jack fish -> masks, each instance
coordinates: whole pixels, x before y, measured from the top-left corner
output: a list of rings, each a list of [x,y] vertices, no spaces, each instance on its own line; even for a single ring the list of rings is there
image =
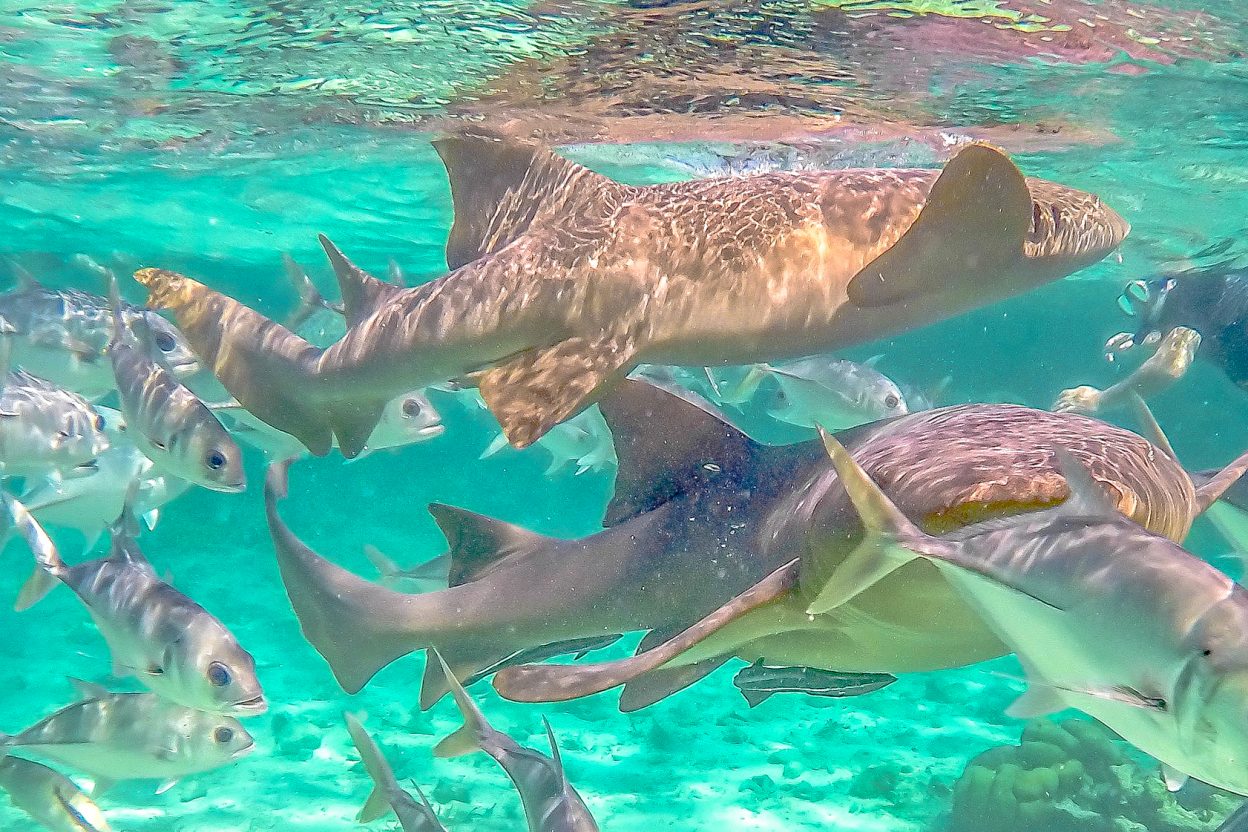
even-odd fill
[[[906,401],[897,384],[870,365],[824,356],[813,356],[801,360],[774,365],[763,365],[758,371],[775,379],[776,390],[766,401],[767,413],[775,419],[799,426],[813,428],[818,424],[834,431],[881,419],[903,415],[908,412]]]
[[[453,757],[483,750],[502,767],[517,789],[523,805],[529,832],[597,832],[598,826],[579,794],[568,781],[564,771],[558,746],[549,722],[543,718],[551,752],[550,757],[520,745],[515,740],[493,728],[443,661],[442,669],[450,685],[453,698],[465,721],[464,726],[435,746],[434,755],[440,757]],[[441,663],[441,656],[434,656]]]
[[[1154,534],[1125,518],[1083,467],[1064,451],[1056,451],[1072,495],[1060,507],[999,522],[971,526],[938,538],[915,528],[835,439],[828,440],[829,451],[867,530],[862,543],[831,576],[810,607],[812,613],[834,609],[918,557],[931,562],[1020,658],[1028,678],[1028,690],[1008,711],[1021,719],[1045,715],[1070,707],[1084,711],[1163,764],[1170,787],[1176,790],[1188,776],[1244,796],[1248,790],[1248,590],[1172,541]]]
[[[159,791],[163,792],[184,777],[222,767],[253,751],[255,741],[236,719],[179,706],[151,693],[112,693],[98,685],[73,681],[83,699],[56,712],[17,735],[0,735],[0,750],[22,748],[57,761],[90,776],[94,782],[93,794],[100,794],[120,780],[154,779],[163,781]]]
[[[90,399],[99,398],[115,388],[115,382],[106,352],[112,332],[112,316],[107,298],[73,289],[52,290],[41,285],[21,271],[20,287],[0,295],[0,316],[15,329],[9,338],[13,362],[33,374]],[[152,311],[122,302],[121,315],[125,326],[145,326],[151,333],[148,356],[181,379],[200,371],[200,364],[181,334],[172,324]]]
[[[61,559],[53,543],[18,500],[8,500],[14,525],[23,533],[37,560],[36,575],[24,589],[18,607],[23,610],[41,598],[45,587],[41,571],[67,585],[78,595],[110,648],[117,675],[132,674],[147,688],[175,703],[200,710],[243,716],[257,715],[266,711],[266,702],[255,674],[255,661],[223,623],[198,604],[160,579],[137,545],[128,510],[112,529],[112,551],[108,557],[68,567]]]
[[[54,832],[111,832],[111,828],[99,807],[73,782],[54,770],[43,765],[13,756],[6,756],[0,763],[0,788],[7,792],[12,803],[45,828]]]
[[[121,407],[133,441],[160,470],[213,490],[238,493],[246,487],[240,449],[205,404],[163,367],[151,360],[143,344],[150,334],[142,331],[137,333],[126,326],[121,316],[118,289],[114,279],[112,292],[115,316],[113,336],[108,349],[117,385]]]
[[[831,350],[914,328],[1025,291],[1097,262],[1120,244],[1130,226],[1094,195],[1024,176],[1002,152],[984,145],[966,146],[941,169],[877,169],[783,173],[636,187],[620,184],[532,144],[475,132],[434,142],[449,172],[455,219],[447,244],[448,276],[404,290],[359,270],[322,237],[338,277],[350,329],[325,350],[189,277],[153,267],[136,272],[153,308],[169,310],[195,350],[234,397],[258,418],[298,439],[317,455],[329,453],[334,435],[348,458],[361,452],[387,401],[402,392],[475,373],[480,392],[515,447],[528,446],[553,426],[587,407],[641,363],[699,366],[770,361]]]
[[[21,370],[10,370],[4,378],[0,398],[0,474],[8,476],[70,478],[88,475],[96,469],[96,460],[108,447],[105,419],[81,396]]]
[[[357,819],[361,823],[368,823],[394,812],[404,832],[446,832],[445,827],[441,824],[424,794],[417,786],[418,801],[400,787],[391,767],[376,744],[356,717],[346,713],[345,718],[350,736],[360,754],[363,763],[375,785]]]
[[[599,404],[616,443],[620,466],[602,531],[577,540],[555,539],[460,509],[439,505],[429,508],[450,543],[449,589],[417,595],[400,594],[357,577],[310,550],[284,523],[277,509],[286,487],[286,467],[271,467],[265,505],[283,582],[306,637],[327,661],[344,690],[359,691],[380,668],[416,649],[436,647],[460,679],[471,678],[518,652],[557,642],[649,629],[642,656],[778,571],[784,574],[767,588],[788,588],[768,598],[749,628],[729,632],[691,666],[628,675],[622,707],[634,710],[691,684],[731,657],[844,672],[901,673],[957,666],[1003,655],[1007,648],[932,568],[920,563],[836,616],[809,617],[799,595],[789,592],[804,568],[815,585],[849,553],[862,528],[819,441],[780,447],[760,446],[703,407],[640,382],[627,382]],[[1013,405],[960,405],[853,428],[839,435],[887,486],[894,500],[928,529],[945,531],[982,519],[1030,511],[1060,503],[1068,494],[1049,449],[1064,446],[1095,466],[1096,476],[1112,488],[1121,508],[1155,531],[1181,540],[1198,514],[1248,465],[1244,459],[1197,488],[1177,462],[1134,433],[1082,416],[1054,414]],[[529,687],[524,668],[508,668],[494,679],[512,699],[579,693],[576,686]],[[428,708],[448,690],[436,661],[426,661],[420,704]],[[582,665],[549,665],[537,670],[576,673]]]

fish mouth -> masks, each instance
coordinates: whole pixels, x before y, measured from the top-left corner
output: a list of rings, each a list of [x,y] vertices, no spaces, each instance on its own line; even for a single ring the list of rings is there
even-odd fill
[[[230,759],[238,759],[251,753],[255,748],[255,742],[253,740],[248,742],[248,744],[240,748],[232,754],[231,753]]]
[[[232,711],[249,716],[253,716],[262,714],[266,712],[268,708],[267,701],[263,693],[251,698],[234,703],[230,706]]]
[[[246,480],[233,483],[219,483],[205,484],[205,487],[211,490],[227,493],[240,493],[246,490]]]
[[[445,425],[438,424],[420,428],[416,432],[416,437],[420,440],[432,439],[445,433]]]

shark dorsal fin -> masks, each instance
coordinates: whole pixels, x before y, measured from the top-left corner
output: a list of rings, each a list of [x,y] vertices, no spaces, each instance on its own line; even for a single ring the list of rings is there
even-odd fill
[[[691,488],[719,476],[739,474],[752,462],[761,446],[724,420],[709,403],[698,403],[696,394],[672,393],[641,380],[626,380],[598,404],[611,432],[619,464],[614,494],[607,508],[603,525],[612,526],[653,509]]]
[[[600,215],[631,189],[559,156],[540,145],[474,128],[468,131],[432,142],[448,173],[455,218],[446,245],[446,261],[452,270],[506,247],[544,217],[573,218]]]
[[[353,326],[370,315],[389,298],[402,290],[379,279],[353,264],[325,235],[319,235],[318,239],[325,251],[339,283],[344,313],[348,326]]]
[[[1059,469],[1066,481],[1070,494],[1059,509],[1065,513],[1091,517],[1115,517],[1121,515],[1103,487],[1096,482],[1087,468],[1065,449],[1056,447],[1054,453]]]
[[[448,505],[434,503],[427,508],[447,539],[451,561],[448,576],[448,585],[452,587],[480,579],[504,562],[523,557],[551,543],[549,538],[506,522]]]

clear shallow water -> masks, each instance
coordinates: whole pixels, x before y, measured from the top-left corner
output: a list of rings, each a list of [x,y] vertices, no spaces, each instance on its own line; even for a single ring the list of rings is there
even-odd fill
[[[141,264],[180,269],[275,315],[295,301],[281,274],[281,252],[300,259],[326,291],[332,284],[314,238],[323,231],[364,267],[382,274],[393,257],[413,282],[441,275],[451,211],[444,175],[427,139],[464,119],[547,135],[571,157],[627,182],[649,183],[767,166],[937,165],[965,138],[986,138],[1009,149],[1025,172],[1099,193],[1135,226],[1121,253],[1059,284],[937,326],[845,352],[858,360],[879,353],[890,376],[923,387],[953,377],[943,402],[1014,401],[1046,408],[1064,386],[1111,383],[1125,371],[1100,359],[1103,340],[1126,325],[1113,303],[1123,283],[1169,265],[1206,264],[1242,255],[1248,218],[1248,18],[1238,3],[1053,3],[459,4],[112,3],[3,5],[0,25],[0,251],[51,285],[99,289],[98,277],[75,257],[82,254],[124,273]],[[784,695],[748,711],[724,669],[691,690],[638,714],[619,715],[613,694],[543,708],[505,704],[483,684],[474,689],[494,724],[541,749],[541,713],[551,717],[572,778],[605,828],[942,829],[955,782],[975,754],[1016,741],[1024,725],[1001,714],[1018,689],[1010,659],[988,667],[910,677],[872,696],[831,703]],[[514,829],[523,820],[504,775],[485,757],[432,761],[428,749],[459,723],[448,702],[421,716],[415,704],[422,662],[411,657],[386,670],[361,696],[346,698],[298,631],[274,565],[257,487],[240,497],[195,492],[174,503],[143,545],[161,570],[230,625],[259,661],[272,712],[250,723],[260,747],[250,758],[152,797],[150,784],[125,784],[101,800],[118,830],[348,829],[368,788],[341,727],[341,710],[367,711],[400,776],[422,784],[450,829]],[[284,514],[310,545],[351,570],[372,575],[361,548],[370,542],[407,564],[441,553],[444,543],[423,507],[436,499],[563,537],[593,532],[613,483],[609,474],[544,476],[540,453],[477,459],[497,429],[489,416],[437,398],[449,428],[439,440],[345,465],[336,457],[299,463]],[[66,676],[106,679],[108,653],[76,601],[62,588],[30,613],[0,612],[6,685],[0,687],[0,729],[16,730],[72,699]],[[1154,409],[1189,469],[1220,464],[1244,448],[1248,422],[1242,394],[1215,369],[1200,363],[1180,386],[1156,400]],[[14,543],[5,550],[0,599],[14,597],[28,569],[28,551]],[[1208,556],[1227,547],[1200,521],[1189,545]],[[31,829],[26,817],[0,804],[0,829]],[[262,481],[260,459],[249,459],[250,481]],[[802,436],[776,427],[775,440]]]

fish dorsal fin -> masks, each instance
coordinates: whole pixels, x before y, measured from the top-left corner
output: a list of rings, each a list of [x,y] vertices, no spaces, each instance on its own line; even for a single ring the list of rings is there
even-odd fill
[[[450,549],[450,568],[448,574],[448,586],[453,587],[480,579],[505,562],[515,560],[551,544],[551,539],[509,523],[452,506],[434,503],[427,508],[446,538]]]
[[[604,525],[612,526],[664,504],[681,493],[720,476],[739,474],[749,466],[761,449],[759,445],[719,416],[711,405],[701,406],[691,397],[677,396],[641,380],[626,380],[598,404],[610,430],[619,464],[614,494],[606,510]]]
[[[1071,495],[1061,504],[1060,510],[1068,514],[1086,517],[1120,517],[1121,515],[1103,488],[1093,478],[1089,470],[1065,449],[1056,448],[1054,452],[1059,469],[1066,481]]]
[[[557,155],[544,147],[479,129],[439,139],[432,143],[447,170],[453,203],[454,219],[446,247],[447,264],[453,270],[507,246],[542,218],[600,216],[631,189]]]
[[[565,774],[560,750],[555,735],[547,717],[543,715],[542,720],[548,739],[554,771],[562,784],[566,786],[568,781]]]
[[[1161,450],[1173,460],[1178,461],[1178,457],[1163,430],[1143,397],[1135,391],[1131,391],[1128,398],[1131,407],[1144,432],[1144,437]]]
[[[69,677],[69,681],[80,700],[93,700],[105,698],[111,695],[110,691],[102,685],[73,677]]]
[[[1024,176],[1004,153],[987,145],[973,144],[962,150],[947,163],[933,185],[916,219],[898,240],[856,274],[846,288],[850,302],[863,309],[909,302],[924,295],[953,292],[962,295],[981,295],[1024,254],[1024,241],[1033,220],[1033,202]]]
[[[343,307],[348,326],[354,326],[370,315],[401,289],[378,279],[354,264],[324,235],[318,235],[318,239],[325,251],[339,283]]]
[[[1197,513],[1203,513],[1217,500],[1225,497],[1226,501],[1248,512],[1248,481],[1241,481],[1248,468],[1248,452],[1244,452],[1223,469],[1204,472],[1193,476],[1193,481],[1196,486]]]

